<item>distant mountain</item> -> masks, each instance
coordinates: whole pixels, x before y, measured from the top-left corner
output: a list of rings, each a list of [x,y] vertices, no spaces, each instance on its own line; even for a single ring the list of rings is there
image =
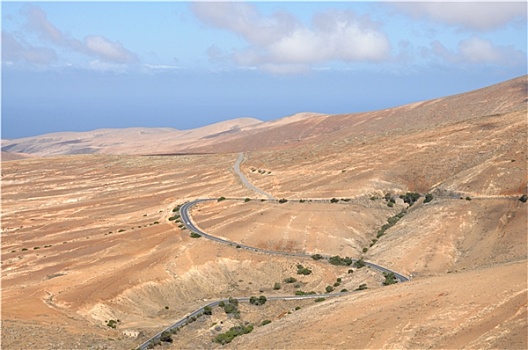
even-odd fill
[[[393,133],[402,133],[430,128],[440,125],[459,122],[473,118],[522,110],[526,110],[527,92],[527,75],[518,78],[477,90],[447,97],[430,100],[378,111],[351,114],[333,115],[306,112],[267,122],[251,118],[234,119],[191,130],[179,130],[168,128],[146,128],[104,129],[85,132],[64,132],[11,140],[2,140],[2,152],[24,153],[41,156],[100,153],[109,154],[136,154],[225,153],[284,147],[313,142],[330,142],[334,138],[342,137],[355,138]]]
[[[253,118],[240,118],[217,123],[199,128],[188,130],[179,130],[171,128],[135,128],[113,129],[101,129],[84,132],[65,132],[46,134],[38,136],[9,140],[2,140],[2,152],[11,153],[24,153],[42,156],[50,156],[74,154],[93,154],[97,153],[112,154],[133,154],[170,153],[192,146],[197,140],[206,139],[212,140],[222,135],[237,133],[244,128],[262,123],[261,121]]]

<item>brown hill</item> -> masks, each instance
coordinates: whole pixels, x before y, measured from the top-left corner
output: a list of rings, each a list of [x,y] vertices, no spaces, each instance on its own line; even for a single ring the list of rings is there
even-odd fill
[[[273,124],[261,123],[223,134],[230,126],[205,133],[200,136],[218,147],[268,147],[246,153],[241,169],[252,183],[278,198],[289,198],[288,203],[260,202],[260,196],[245,187],[232,169],[237,153],[169,156],[79,155],[15,160],[2,163],[2,349],[110,348],[131,348],[210,299],[259,295],[293,295],[296,290],[324,292],[327,286],[352,290],[365,283],[369,289],[318,303],[311,301],[269,302],[263,306],[241,305],[240,320],[215,307],[212,316],[199,319],[178,333],[172,348],[346,349],[357,348],[527,348],[527,204],[518,199],[527,192],[527,165],[526,76],[479,91],[379,112],[337,116],[301,115]],[[250,201],[225,201],[200,204],[193,211],[193,219],[206,231],[245,244],[269,249],[361,257],[414,277],[410,282],[382,287],[383,276],[369,268],[353,269],[307,258],[270,256],[194,238],[169,219],[175,206],[193,198],[248,197]],[[211,342],[216,335],[245,322],[255,324],[255,330],[224,346]],[[410,207],[398,197],[409,191],[422,193],[422,197]],[[333,198],[338,203],[294,202],[290,199]],[[401,212],[401,218],[379,235],[380,228]],[[313,270],[308,276],[297,275],[297,263]],[[301,141],[284,141],[298,132],[306,132]],[[125,337],[123,331],[141,331],[139,338]],[[119,320],[116,330],[106,325],[110,319]],[[433,194],[432,202],[424,203],[425,192]],[[283,282],[288,277],[296,277],[296,285]],[[158,130],[157,138],[174,131]],[[265,320],[273,321],[267,326],[257,327]],[[395,203],[384,198],[387,193]]]
[[[184,131],[167,128],[151,128],[108,129],[77,133],[59,133],[14,140],[4,140],[2,149],[6,151],[28,153],[44,156],[52,155],[101,153],[110,154],[166,154],[189,153],[223,153],[258,150],[309,143],[319,143],[332,139],[346,138],[351,140],[384,135],[390,135],[413,132],[464,121],[478,117],[498,116],[506,112],[522,111],[526,109],[527,87],[526,83],[527,75],[503,83],[470,92],[373,112],[337,115],[328,115],[313,113],[301,113],[270,122],[263,122],[250,118],[244,118],[227,121],[196,129]]]

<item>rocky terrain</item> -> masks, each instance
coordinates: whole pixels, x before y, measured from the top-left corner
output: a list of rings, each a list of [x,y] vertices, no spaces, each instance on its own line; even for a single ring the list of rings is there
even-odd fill
[[[527,191],[527,76],[473,92],[376,112],[334,116],[304,114],[273,122],[238,121],[187,134],[187,139],[169,136],[180,131],[159,130],[154,134],[164,147],[155,147],[147,136],[129,145],[126,132],[108,131],[109,138],[121,136],[118,146],[100,142],[96,154],[76,154],[71,135],[63,138],[2,141],[3,151],[29,153],[29,156],[2,156],[2,349],[131,349],[176,320],[212,300],[230,297],[294,295],[297,290],[322,294],[328,286],[352,291],[365,283],[369,288],[322,301],[270,301],[260,306],[241,303],[239,319],[217,307],[177,333],[162,348],[310,349],[393,348],[527,348],[527,203],[519,200]],[[228,200],[201,203],[192,210],[192,219],[204,231],[242,244],[274,250],[347,256],[375,262],[412,277],[412,281],[383,286],[384,277],[373,269],[331,265],[327,261],[308,258],[270,256],[194,237],[175,220],[170,220],[176,206],[197,198],[218,198],[224,195]],[[271,202],[245,187],[232,169],[240,151],[246,152],[241,169],[252,184],[278,198],[288,199],[286,203]],[[253,330],[223,346],[212,340],[233,326],[254,324]],[[411,207],[399,197],[412,191],[423,195]],[[84,147],[95,147],[95,133],[80,135]],[[297,275],[299,263],[313,272],[308,275]],[[161,153],[174,155],[138,155],[138,150]],[[397,215],[401,216],[379,235],[380,229]],[[432,195],[432,201],[424,201],[425,193]],[[295,283],[284,282],[293,276]]]

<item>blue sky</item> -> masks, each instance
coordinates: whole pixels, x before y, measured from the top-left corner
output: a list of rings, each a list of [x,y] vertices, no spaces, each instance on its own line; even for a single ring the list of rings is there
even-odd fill
[[[405,2],[228,2],[224,3],[186,2],[2,2],[2,138],[17,138],[54,132],[142,126],[189,129],[232,118],[247,117],[270,120],[305,111],[325,113],[349,113],[380,109],[471,90],[527,74],[527,2]]]

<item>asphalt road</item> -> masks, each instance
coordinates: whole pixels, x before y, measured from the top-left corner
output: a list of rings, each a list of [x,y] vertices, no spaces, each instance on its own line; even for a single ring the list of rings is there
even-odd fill
[[[243,160],[244,156],[244,153],[240,152],[238,156],[237,160],[234,165],[234,170],[241,180],[244,186],[266,197],[270,200],[274,200],[275,198],[271,195],[263,191],[255,186],[249,182],[245,176],[240,170],[240,165]]]
[[[186,203],[181,206],[179,211],[182,222],[190,231],[200,235],[205,238],[223,244],[229,245],[235,248],[250,250],[259,253],[284,256],[308,258],[311,258],[312,254],[306,253],[298,253],[268,250],[250,246],[220,238],[209,234],[200,229],[192,220],[190,214],[190,209],[197,204],[209,201],[217,201],[217,199],[205,198],[207,199],[199,199]],[[211,302],[194,311],[161,331],[140,345],[137,349],[143,350],[147,349],[151,341],[155,341],[159,340],[163,332],[179,328],[183,326],[193,317],[203,313],[205,306],[214,307],[219,305],[222,301],[226,302],[229,299],[220,299]],[[274,197],[251,184],[240,170],[240,165],[244,157],[244,153],[240,153],[234,167],[234,171],[240,178],[244,186],[266,197],[271,201],[277,201]],[[266,300],[296,300],[337,297],[349,294],[350,292],[342,292],[338,293],[333,293],[313,295],[295,296],[268,296]],[[410,279],[403,275],[389,269],[373,263],[365,261],[365,265],[382,272],[393,273],[396,278],[400,282],[404,282]],[[250,297],[244,297],[236,299],[240,302],[249,302]],[[313,201],[322,202],[329,202],[329,200],[323,200],[319,199]],[[331,257],[327,255],[320,255],[326,260]],[[352,259],[354,263],[358,259]],[[243,199],[234,199],[238,201]]]
[[[222,301],[227,303],[229,299],[226,298],[213,301],[207,304],[187,315],[171,325],[167,327],[152,337],[136,348],[143,350],[147,349],[150,342],[155,341],[160,339],[162,332],[169,331],[180,328],[188,323],[190,319],[203,313],[206,306],[208,306],[212,308],[218,306]],[[272,296],[266,297],[267,301],[282,300],[301,300],[321,298],[329,298],[338,297],[349,294],[351,292],[340,292],[338,293],[318,294],[299,296]],[[250,297],[242,297],[240,298],[234,298],[239,302],[249,302]]]
[[[198,234],[205,238],[241,249],[247,249],[256,252],[274,255],[310,258],[314,254],[306,253],[301,253],[277,251],[269,250],[253,247],[224,239],[211,235],[203,231],[192,222],[189,211],[194,205],[209,201],[217,201],[217,199],[200,199],[186,203],[180,207],[180,215],[184,224],[189,230]],[[409,278],[403,275],[384,267],[371,262],[365,261],[365,265],[382,272],[393,273],[399,282],[404,282],[409,280]],[[332,256],[327,255],[321,255],[323,258],[327,259]],[[358,259],[352,259],[354,262]]]

